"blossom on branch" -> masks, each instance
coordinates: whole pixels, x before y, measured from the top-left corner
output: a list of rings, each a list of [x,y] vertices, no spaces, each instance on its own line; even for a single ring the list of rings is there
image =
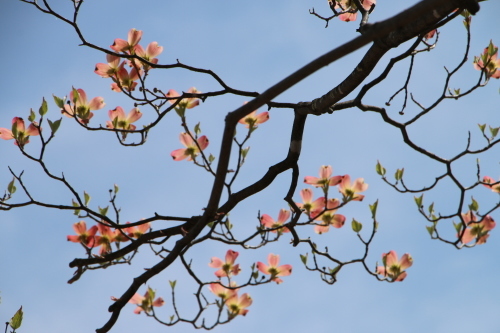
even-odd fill
[[[107,54],[106,57],[107,60],[107,64],[101,63],[96,64],[94,72],[104,78],[114,77],[117,73],[118,72],[121,58],[117,56],[109,54]]]
[[[179,161],[187,158],[187,162],[188,161],[194,160],[197,155],[208,146],[209,142],[208,138],[204,135],[196,139],[196,144],[195,142],[190,134],[186,133],[180,133],[180,142],[187,148],[183,148],[172,151],[171,155],[174,161]]]
[[[335,11],[339,11],[343,13],[339,15],[339,19],[346,22],[355,21],[357,17],[358,8],[354,0],[328,0],[330,7],[333,7]],[[372,7],[376,2],[376,0],[360,0],[360,2],[366,11],[370,11]]]
[[[85,221],[80,221],[72,225],[74,230],[77,235],[68,235],[67,240],[72,242],[81,243],[87,247],[90,248],[94,247],[95,243],[94,237],[98,229],[96,225],[93,226],[88,230]]]
[[[270,279],[278,284],[282,283],[284,281],[277,277],[282,276],[289,276],[292,272],[292,266],[288,264],[279,266],[278,267],[280,255],[270,254],[268,256],[268,260],[269,266],[261,262],[257,262],[257,269],[263,273],[269,275],[271,275]]]
[[[237,294],[236,294],[231,297],[226,301],[226,305],[231,316],[241,315],[245,316],[248,312],[249,310],[245,309],[248,307],[252,304],[252,299],[247,293],[243,293],[239,298]]]
[[[40,134],[40,129],[37,123],[33,122],[26,128],[23,118],[17,117],[12,118],[12,125],[11,130],[4,128],[0,128],[0,138],[6,140],[16,139],[15,140],[14,144],[22,148],[25,144],[29,143],[29,136],[36,136]]]
[[[364,195],[357,194],[358,192],[362,192],[368,189],[368,184],[364,183],[364,179],[360,178],[356,179],[352,184],[349,175],[345,175],[339,185],[339,192],[342,193],[344,201],[363,201]]]
[[[379,266],[376,270],[377,274],[383,275],[385,277],[389,277],[393,281],[402,281],[406,278],[407,274],[405,271],[408,268],[412,266],[413,261],[412,257],[408,254],[404,254],[399,261],[396,251],[390,250],[392,251],[382,254],[383,266]]]
[[[97,228],[100,234],[101,235],[95,236],[95,246],[99,246],[100,244],[99,255],[102,255],[101,256],[111,252],[111,242],[115,242],[115,238],[116,234],[109,228],[111,227],[99,223],[98,225],[97,223]]]
[[[142,71],[138,71],[135,67],[128,72],[124,67],[125,63],[123,61],[119,67],[116,75],[112,77],[114,81],[111,85],[111,89],[116,92],[121,92],[123,88],[129,92],[134,91],[137,84],[136,80],[138,80],[140,76]]]
[[[80,123],[86,125],[94,115],[91,111],[98,110],[105,106],[104,99],[101,97],[95,97],[89,102],[86,95],[85,91],[82,89],[76,89],[72,88],[74,89],[70,93],[70,100],[71,104],[65,104],[62,112],[65,116],[70,117],[76,117]]]
[[[151,228],[150,222],[148,222],[137,226],[126,228],[125,227],[124,232],[128,234],[129,237],[137,239],[145,233]]]
[[[257,128],[259,124],[266,122],[269,118],[269,112],[262,112],[258,114],[257,115],[257,110],[255,110],[241,119],[240,118],[239,123],[245,125],[245,127],[251,130],[253,130]],[[244,102],[245,105],[248,102]]]
[[[158,59],[156,57],[163,52],[163,47],[159,46],[157,42],[151,42],[147,47],[145,51],[141,45],[137,45],[134,47],[135,53],[138,56],[149,62],[156,64],[158,63]],[[143,65],[144,70],[149,70],[150,66],[141,62],[138,63],[134,58],[133,60],[131,60],[135,65],[139,67]]]
[[[112,129],[117,129],[132,130],[132,131],[136,129],[136,125],[131,124],[141,118],[142,114],[138,108],[134,108],[129,112],[127,116],[126,116],[124,111],[122,107],[119,106],[114,109],[108,111],[108,115],[111,120],[106,122],[106,127]]]
[[[133,28],[129,31],[128,36],[128,40],[126,41],[122,39],[118,39],[120,38],[115,39],[113,45],[110,46],[110,48],[117,52],[121,52],[125,53],[130,54],[130,52],[134,50],[134,47],[138,44],[142,37],[143,32],[141,30],[137,30]]]
[[[315,225],[314,230],[316,233],[321,234],[325,233],[329,231],[330,226],[337,228],[341,228],[344,224],[346,219],[344,215],[339,214],[335,214],[341,202],[337,199],[328,199],[325,206],[317,211],[320,215],[315,218],[315,220],[323,222],[319,225]]]
[[[493,218],[489,215],[484,216],[481,222],[478,222],[476,216],[471,210],[466,213],[462,214],[462,218],[466,226],[464,230],[460,231],[458,236],[462,235],[460,240],[464,245],[476,239],[476,245],[480,245],[485,243],[489,237],[489,231],[495,228],[496,224]]]
[[[500,59],[497,58],[498,52],[498,48],[490,41],[489,45],[484,50],[483,54],[474,57],[474,68],[478,70],[482,70],[485,74],[487,79],[491,77],[498,79],[500,78]]]
[[[300,195],[302,199],[303,203],[295,203],[298,207],[305,211],[309,218],[315,218],[323,208],[325,205],[325,197],[320,197],[313,201],[313,192],[307,188],[300,191]]]
[[[484,176],[483,179],[484,186],[491,189],[493,192],[500,193],[500,181],[496,181],[492,178],[488,176]],[[488,185],[490,184],[495,184],[493,185]]]
[[[129,304],[130,303],[138,305],[138,306],[133,312],[136,314],[140,314],[143,310],[147,313],[151,312],[153,307],[160,307],[164,305],[164,301],[160,296],[154,300],[155,295],[155,291],[148,287],[148,289],[144,296],[139,295],[141,294],[135,293],[134,296],[129,300]]]
[[[281,209],[278,216],[278,220],[276,221],[267,214],[263,214],[260,219],[262,225],[263,225],[268,228],[277,228],[282,226],[289,219],[290,215],[290,211],[285,209]],[[284,232],[289,232],[288,228],[284,227],[276,230],[271,230],[271,232],[280,234]]]
[[[331,177],[333,171],[331,166],[326,166],[324,165],[320,167],[319,173],[319,177],[306,176],[304,179],[304,183],[312,185],[316,187],[321,187],[326,190],[329,186],[335,186],[339,184],[342,180],[343,176],[337,176]]]
[[[239,254],[238,252],[232,250],[228,250],[225,257],[225,262],[216,257],[211,257],[211,261],[208,265],[213,268],[221,268],[214,273],[217,277],[229,277],[232,275],[237,275],[240,271],[239,264],[234,265],[234,263]]]
[[[199,105],[200,101],[199,98],[195,97],[190,97],[188,98],[184,98],[179,101],[176,106],[175,109],[183,115],[185,109],[190,109],[195,107]],[[176,90],[170,89],[167,94],[165,94],[166,97],[171,98],[169,101],[170,104],[175,104],[178,100],[180,96],[178,92]],[[197,94],[202,93],[195,88],[196,87],[191,87],[187,92],[187,93],[192,94]]]
[[[231,289],[227,288],[219,283],[210,283],[208,287],[211,292],[218,297],[225,301],[226,300],[236,295],[237,295],[237,293],[238,289]],[[236,287],[236,283],[234,281],[232,282],[231,283],[231,287]]]

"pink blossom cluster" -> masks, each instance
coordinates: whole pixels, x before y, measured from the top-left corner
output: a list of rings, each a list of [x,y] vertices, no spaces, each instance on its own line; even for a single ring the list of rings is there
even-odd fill
[[[483,53],[479,56],[475,56],[473,63],[475,69],[480,70],[484,72],[487,78],[493,78],[500,79],[500,60],[498,57],[498,47],[496,46],[490,41],[489,45],[484,49]]]
[[[357,17],[358,8],[354,0],[328,0],[330,7],[333,7],[337,11],[341,12],[339,19],[346,22],[355,21]],[[360,0],[361,5],[363,6],[364,10],[369,11],[371,10],[372,6],[376,4],[376,0]]]

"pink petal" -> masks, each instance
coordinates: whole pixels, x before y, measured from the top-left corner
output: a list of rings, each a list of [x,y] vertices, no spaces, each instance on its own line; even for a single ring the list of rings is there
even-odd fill
[[[5,140],[9,140],[14,138],[12,131],[5,128],[0,128],[0,138]]]
[[[332,174],[332,170],[331,166],[321,166],[319,172],[320,178],[324,179],[328,179],[331,175]]]
[[[210,266],[208,267],[217,268],[222,267],[224,263],[222,260],[216,257],[212,257],[211,260],[211,261],[208,265]]]
[[[265,274],[269,274],[269,266],[268,266],[265,264],[261,262],[257,262],[257,266],[256,266],[258,270]]]
[[[272,228],[275,222],[268,214],[263,214],[261,217],[261,222],[264,226],[268,228]]]
[[[285,223],[288,219],[290,216],[290,211],[283,209],[281,209],[279,213],[277,222],[281,224]]]
[[[278,276],[287,276],[291,275],[292,271],[292,266],[287,264],[288,265],[284,265],[277,267],[277,269],[280,273],[276,275]]]
[[[269,263],[271,267],[277,267],[277,266],[279,262],[279,255],[275,255],[270,253],[268,256],[268,263]]]
[[[181,143],[186,147],[192,147],[194,144],[193,140],[191,137],[188,133],[181,133],[179,137]]]
[[[226,263],[233,264],[237,258],[239,254],[238,252],[232,250],[228,250],[225,257]]]
[[[204,135],[197,139],[197,141],[199,145],[201,150],[203,150],[208,146],[209,142],[208,138]]]
[[[185,154],[186,150],[187,149],[179,149],[172,151],[171,154],[170,154],[173,159],[173,160],[178,161],[184,160],[184,159],[188,157],[189,156]]]

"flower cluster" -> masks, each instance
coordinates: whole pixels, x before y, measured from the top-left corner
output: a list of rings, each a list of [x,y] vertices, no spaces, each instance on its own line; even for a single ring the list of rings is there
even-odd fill
[[[238,294],[239,289],[235,281],[230,281],[229,287],[224,286],[219,282],[209,284],[209,290],[222,300],[223,304],[227,307],[229,316],[233,317],[237,315],[246,315],[249,310],[245,309],[252,304],[252,299],[246,292],[240,296]],[[216,257],[212,257],[208,266],[219,269],[214,273],[218,278],[227,277],[229,281],[229,278],[236,275],[241,271],[239,264],[234,264],[239,254],[238,252],[232,250],[228,250],[224,261]],[[284,282],[278,277],[291,275],[292,269],[292,265],[284,265],[278,266],[279,262],[279,255],[268,254],[268,265],[261,262],[256,263],[257,269],[264,274],[271,276],[269,281],[273,281],[278,284]]]
[[[408,268],[412,266],[413,260],[410,254],[404,254],[399,261],[396,251],[391,251],[382,255],[383,266],[379,266],[376,271],[378,275],[379,274],[389,278],[393,281],[402,281],[406,278],[407,274],[405,271]]]
[[[355,21],[357,17],[358,8],[354,0],[328,0],[330,7],[334,9],[335,12],[341,12],[339,19],[346,22]],[[363,6],[364,10],[369,11],[371,10],[372,6],[376,4],[376,0],[360,0],[361,5]]]
[[[85,221],[81,221],[74,224],[73,227],[76,235],[68,235],[66,240],[73,242],[80,243],[89,249],[100,246],[99,255],[104,255],[111,252],[111,244],[114,242],[126,242],[132,239],[136,239],[146,232],[150,229],[150,223],[145,223],[138,226],[112,230],[109,226],[101,223],[95,225],[88,229]]]
[[[498,48],[490,41],[489,45],[484,49],[483,53],[479,56],[475,56],[473,63],[475,69],[480,70],[484,72],[487,78],[493,78],[500,79],[500,59],[497,58],[498,54]]]
[[[33,121],[26,129],[26,127],[23,119],[19,117],[14,117],[12,120],[12,125],[11,130],[4,128],[0,128],[0,138],[6,140],[16,139],[15,140],[14,144],[22,148],[23,148],[25,144],[29,143],[29,136],[36,136],[40,134],[41,129],[36,122]]]

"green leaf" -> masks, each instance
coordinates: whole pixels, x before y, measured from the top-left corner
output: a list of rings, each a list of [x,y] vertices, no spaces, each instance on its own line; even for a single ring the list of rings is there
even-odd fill
[[[59,108],[63,109],[66,101],[66,97],[62,98],[56,97],[58,96],[53,95],[53,98],[55,103]]]
[[[85,206],[87,206],[91,198],[91,197],[88,193],[84,191],[84,202]]]
[[[43,97],[42,103],[39,109],[39,113],[42,117],[43,116],[47,113],[48,109],[47,103],[45,99]]]
[[[14,330],[18,329],[21,326],[23,317],[22,305],[20,308],[14,315],[11,319],[9,323],[9,324]]]
[[[416,197],[416,195],[414,198],[415,202],[420,210],[420,208],[422,208],[423,197],[423,193],[420,197]]]
[[[378,204],[378,200],[371,205],[369,205],[370,210],[372,214],[372,218],[374,219],[375,218]]]
[[[499,131],[500,127],[492,128],[490,125],[489,128],[492,138],[495,138],[497,135]]]
[[[172,289],[174,289],[176,285],[176,280],[172,281],[169,280],[169,283]]]
[[[60,119],[53,122],[50,120],[48,120],[48,122],[52,132],[52,134],[55,134],[60,126],[62,119],[61,117]]]
[[[462,225],[461,223],[457,223],[453,222],[453,224],[457,233],[460,233],[462,229]]]
[[[15,176],[9,184],[8,183],[8,187],[7,189],[9,193],[9,194],[13,194],[15,193],[17,189],[15,185],[15,179],[16,181]]]
[[[395,174],[395,178],[397,181],[401,180],[402,176],[403,178],[404,168],[401,169],[397,169],[397,170]]]
[[[214,157],[211,153],[208,158],[209,163],[212,163],[215,159],[215,155]]]
[[[479,205],[477,201],[472,197],[471,198],[471,204],[469,205],[469,209],[472,211],[478,211],[479,207]]]
[[[79,204],[72,199],[72,203],[73,207],[79,207]],[[73,212],[75,213],[73,214],[78,216],[80,214],[80,210],[78,209],[77,209]]]
[[[194,130],[195,134],[197,135],[201,134],[200,122],[199,124],[199,122],[195,125]]]
[[[109,206],[107,206],[104,208],[98,207],[100,214],[106,216],[108,211]]]
[[[481,124],[483,125],[479,124],[478,125],[478,126],[483,134],[484,134],[485,129],[486,125],[487,124]]]
[[[116,195],[119,191],[119,188],[117,184],[114,184],[114,192]]]
[[[333,275],[334,275],[340,270],[341,266],[339,265],[332,269],[330,269],[330,274]]]
[[[34,122],[36,118],[36,114],[34,113],[33,109],[30,110],[30,114],[28,118],[28,119],[30,122]]]
[[[73,101],[72,99],[73,104],[77,104],[76,103],[79,98],[79,94],[78,90],[73,87],[72,89],[73,97]]]
[[[353,218],[351,225],[354,232],[359,233],[362,229],[362,223],[359,222],[354,219]]]
[[[225,222],[226,228],[229,230],[231,230],[233,226],[230,222],[228,218]]]
[[[245,159],[250,149],[250,147],[246,147],[248,148],[241,149],[241,154],[243,159]]]
[[[300,258],[303,264],[306,265],[307,263],[308,253],[307,253],[304,255],[300,254]]]
[[[432,237],[435,230],[435,227],[433,226],[426,226],[426,228],[431,237]]]
[[[434,201],[428,208],[429,214],[433,214],[434,210],[433,206],[434,208]]]
[[[379,161],[377,161],[376,170],[377,174],[380,174],[378,175],[384,176],[386,172],[386,169],[381,165]]]

